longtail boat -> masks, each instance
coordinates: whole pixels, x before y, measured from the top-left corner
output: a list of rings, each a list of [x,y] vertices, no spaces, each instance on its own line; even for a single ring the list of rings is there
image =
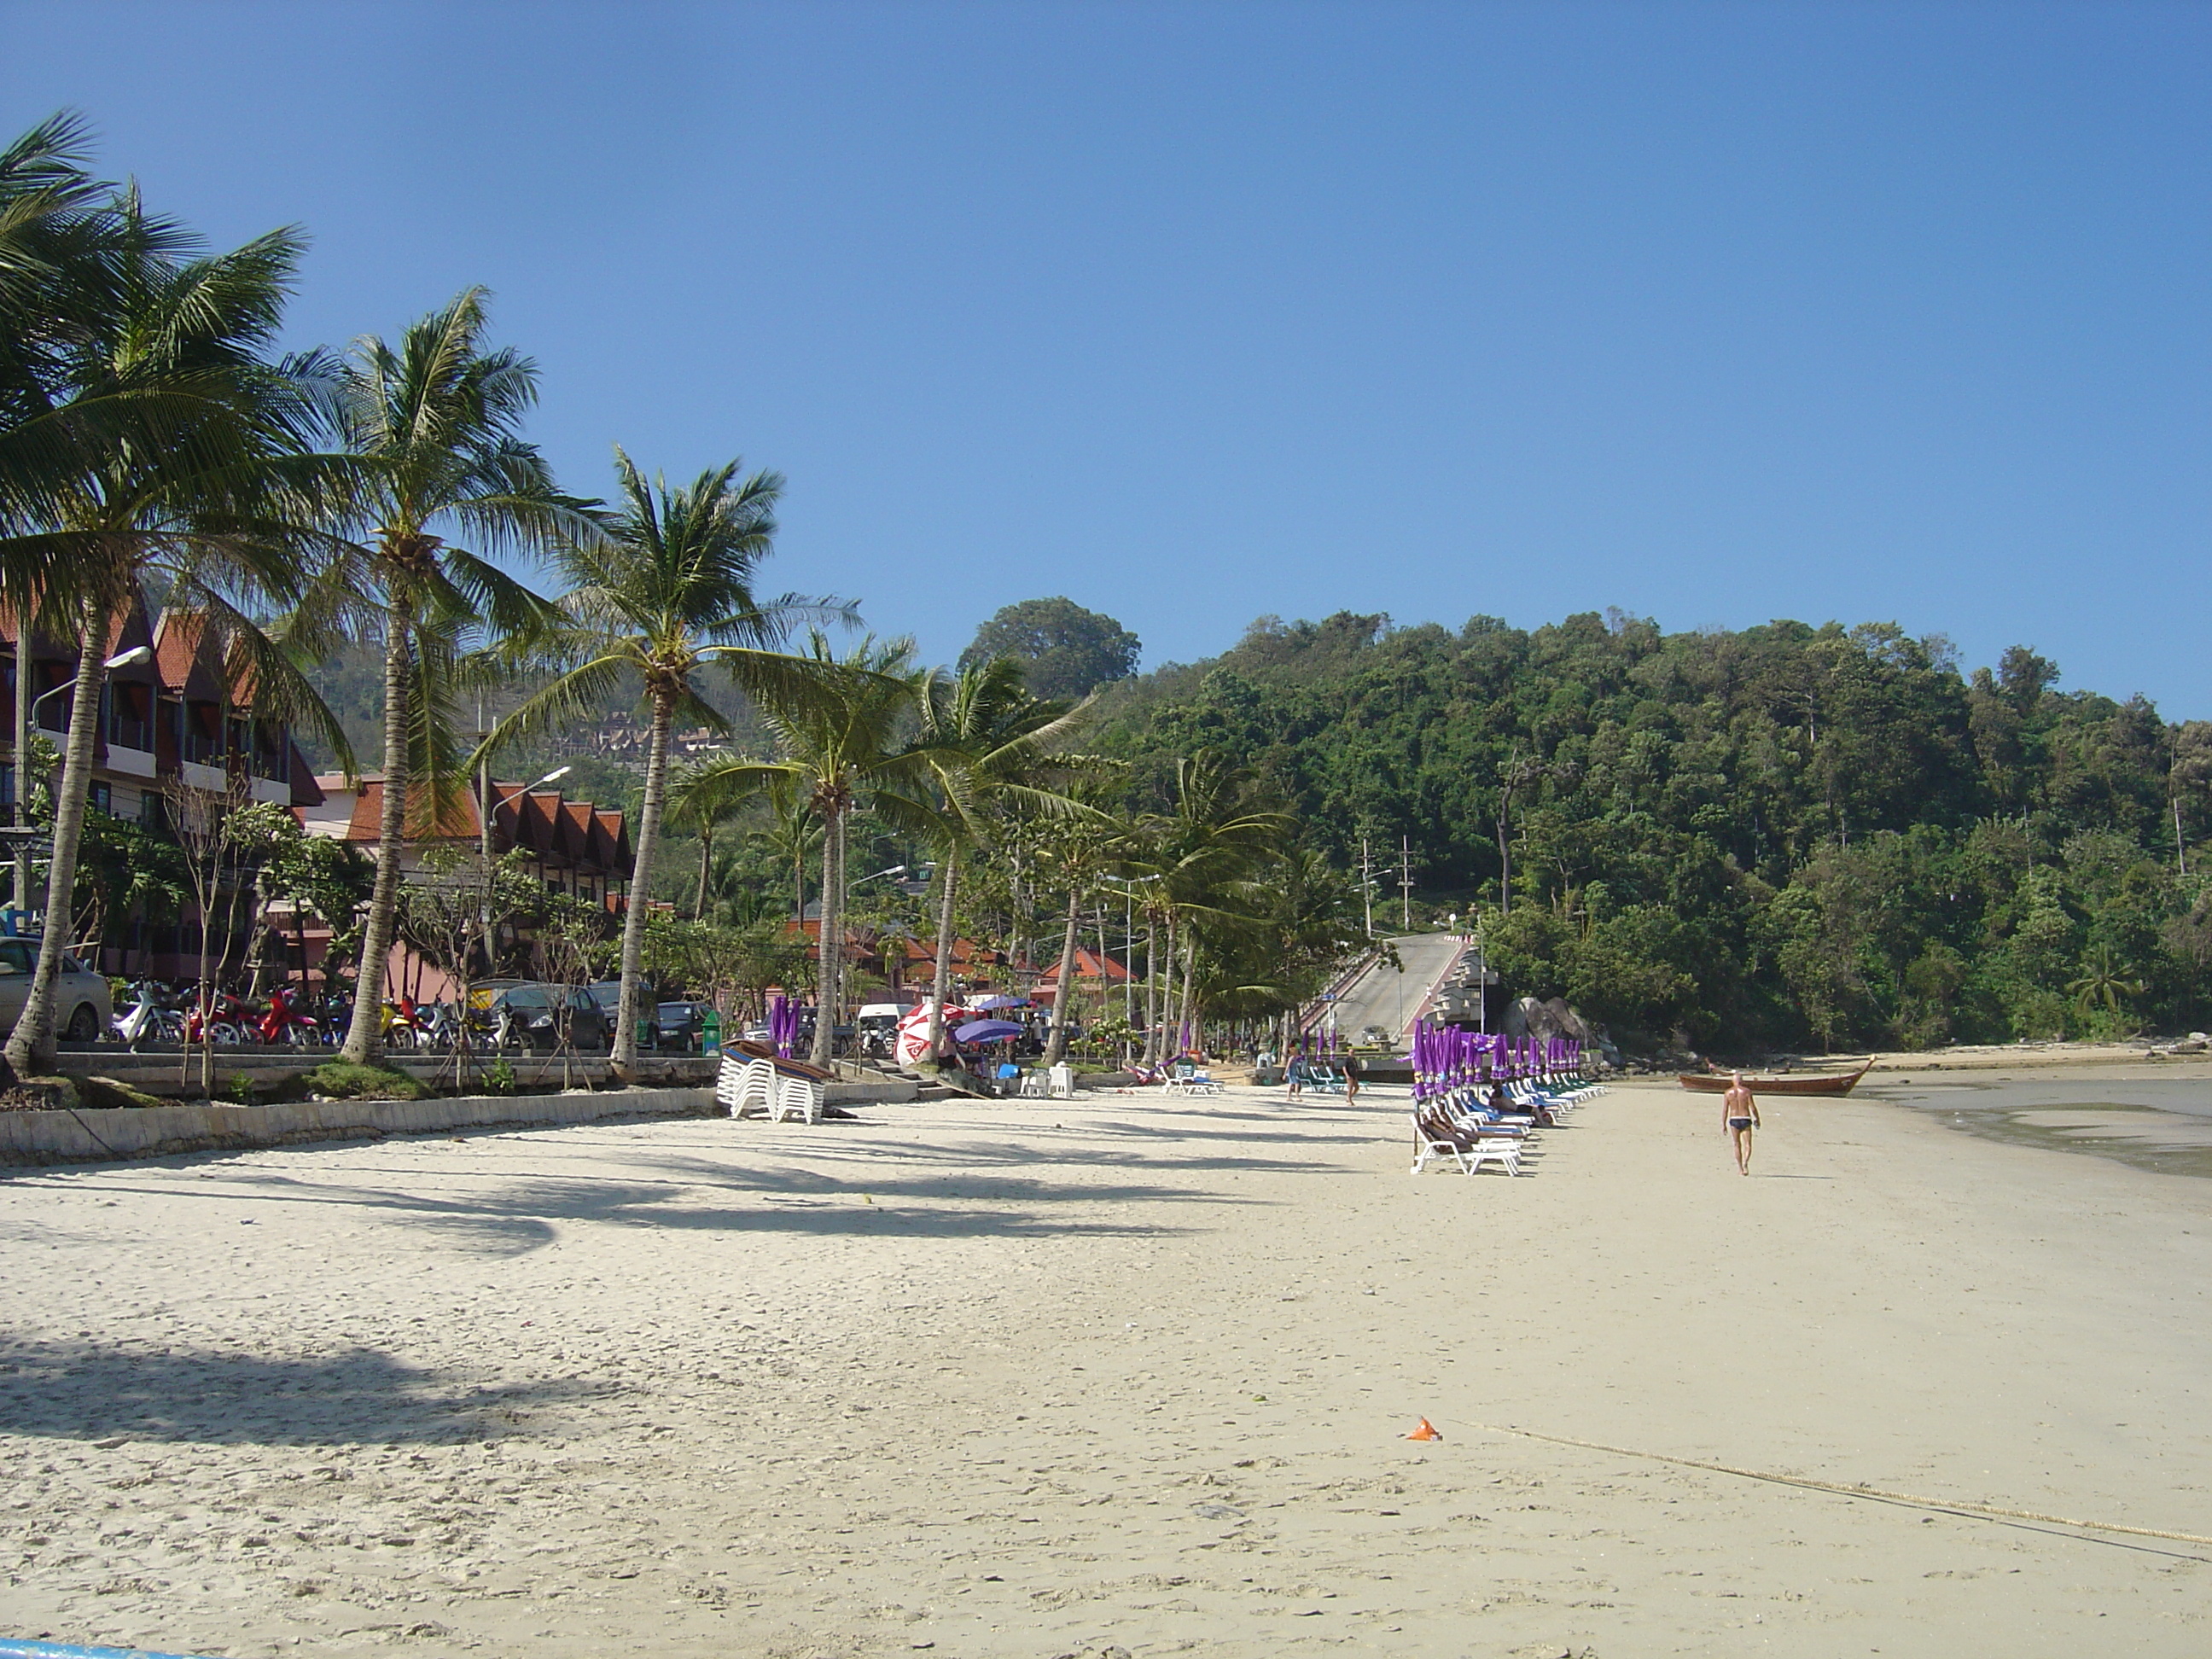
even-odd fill
[[[1875,1064],[1871,1056],[1857,1071],[1850,1073],[1774,1077],[1744,1076],[1745,1085],[1756,1095],[1838,1097],[1846,1096]],[[1678,1080],[1686,1091],[1706,1093],[1724,1093],[1730,1086],[1734,1073],[1678,1073]]]

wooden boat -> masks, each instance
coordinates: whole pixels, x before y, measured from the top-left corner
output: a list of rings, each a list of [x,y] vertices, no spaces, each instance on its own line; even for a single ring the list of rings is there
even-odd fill
[[[1745,1075],[1744,1082],[1755,1096],[1843,1097],[1848,1094],[1875,1063],[1871,1056],[1856,1072],[1797,1076],[1765,1077]],[[1732,1073],[1678,1073],[1680,1084],[1690,1091],[1718,1094],[1725,1092],[1731,1086]]]

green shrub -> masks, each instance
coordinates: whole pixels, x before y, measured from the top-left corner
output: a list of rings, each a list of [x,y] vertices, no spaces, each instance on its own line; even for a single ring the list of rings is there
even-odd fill
[[[301,1090],[337,1098],[416,1100],[428,1097],[432,1092],[427,1085],[404,1072],[333,1060],[301,1073],[295,1080]]]
[[[512,1064],[505,1056],[500,1056],[484,1072],[482,1081],[486,1094],[499,1096],[511,1095],[516,1087],[516,1078]]]

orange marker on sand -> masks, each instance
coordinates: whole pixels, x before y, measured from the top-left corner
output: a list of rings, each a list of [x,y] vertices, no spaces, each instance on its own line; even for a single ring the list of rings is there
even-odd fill
[[[1419,1421],[1416,1429],[1401,1437],[1413,1441],[1439,1441],[1444,1437],[1424,1417]]]

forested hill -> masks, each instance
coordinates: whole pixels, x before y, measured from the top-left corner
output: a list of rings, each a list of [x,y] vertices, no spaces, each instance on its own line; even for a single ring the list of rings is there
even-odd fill
[[[2061,690],[2056,665],[2017,647],[1994,669],[1962,673],[1946,640],[1910,638],[1895,626],[1775,623],[1737,632],[1667,633],[1613,612],[1523,631],[1479,616],[1457,632],[1350,614],[1293,625],[1263,617],[1223,657],[1109,688],[1105,745],[1146,766],[1211,744],[1256,769],[1337,862],[1355,866],[1363,830],[1388,865],[1410,837],[1417,890],[1433,912],[1482,907],[1493,959],[1515,990],[1565,995],[1636,1036],[1682,1035],[1701,1046],[1986,1040],[2184,1026],[2203,1018],[2212,928],[2194,846],[2212,823],[2212,725],[2167,725],[2148,702]]]

